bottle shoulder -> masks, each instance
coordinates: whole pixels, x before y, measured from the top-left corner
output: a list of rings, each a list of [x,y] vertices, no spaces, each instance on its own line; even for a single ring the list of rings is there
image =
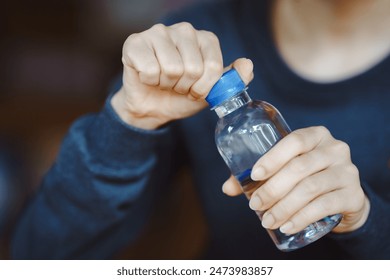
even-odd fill
[[[248,122],[254,121],[258,122],[265,121],[263,122],[271,121],[270,117],[274,115],[279,113],[272,105],[266,102],[257,100],[249,103],[239,108],[233,112],[223,117],[218,120],[217,127],[222,127],[234,125],[242,125]]]
[[[265,127],[281,130],[281,135],[286,135],[290,130],[287,124],[278,110],[272,105],[264,101],[253,101],[241,107],[235,111],[223,117],[218,120],[215,132],[217,138],[223,135],[231,135],[237,133],[241,134],[244,133],[251,133]]]

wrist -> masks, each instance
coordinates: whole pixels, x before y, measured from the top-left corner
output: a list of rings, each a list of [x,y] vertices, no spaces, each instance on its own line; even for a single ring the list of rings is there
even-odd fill
[[[127,108],[125,98],[125,94],[122,87],[119,91],[114,94],[111,100],[111,105],[115,112],[120,117],[122,121],[129,125],[146,130],[154,130],[163,125],[163,123],[159,119],[142,115],[137,114],[131,111]]]

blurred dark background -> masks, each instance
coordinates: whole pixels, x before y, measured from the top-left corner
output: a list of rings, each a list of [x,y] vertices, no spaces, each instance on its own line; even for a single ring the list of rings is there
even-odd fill
[[[57,153],[61,140],[72,122],[81,115],[99,110],[107,96],[111,81],[121,72],[121,53],[122,45],[128,35],[148,28],[165,14],[197,0],[69,0],[65,1],[53,0],[19,0],[3,2],[0,13],[0,181],[0,259],[10,258],[7,252],[10,233],[17,217],[27,198],[31,196],[38,187],[42,177],[51,165]],[[167,201],[164,214],[156,214],[139,243],[124,250],[118,258],[197,258],[207,240],[207,232],[196,198],[190,185],[178,183],[177,189]],[[162,216],[171,217],[167,227],[162,225],[167,221],[161,222]]]

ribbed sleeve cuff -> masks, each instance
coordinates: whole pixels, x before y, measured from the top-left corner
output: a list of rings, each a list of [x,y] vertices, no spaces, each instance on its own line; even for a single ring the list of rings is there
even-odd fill
[[[130,166],[138,163],[147,161],[154,152],[157,144],[161,144],[168,137],[170,130],[168,126],[157,130],[145,130],[131,126],[121,120],[121,119],[114,110],[111,104],[111,95],[106,101],[102,110],[95,119],[88,130],[88,134],[86,138],[89,152],[95,151],[93,157],[97,162],[108,162],[111,167],[123,167],[123,165]]]
[[[371,189],[367,184],[363,184],[363,188],[370,202],[370,211],[367,220],[363,226],[353,232],[336,234],[338,233],[330,233],[328,236],[336,241],[349,252],[354,258],[361,259],[386,259],[390,258],[390,247],[389,242],[382,242],[383,240],[387,240],[390,232],[390,221],[386,219],[385,213],[388,213],[390,206],[381,198],[376,194]]]

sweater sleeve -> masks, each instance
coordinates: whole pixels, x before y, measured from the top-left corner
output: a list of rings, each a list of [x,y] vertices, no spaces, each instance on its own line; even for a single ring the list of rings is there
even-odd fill
[[[390,203],[376,194],[369,185],[365,184],[364,183],[363,188],[370,202],[370,212],[366,222],[362,227],[353,232],[340,234],[333,233],[329,234],[329,237],[337,241],[340,245],[345,250],[355,259],[390,259],[390,243],[385,241],[389,239],[390,227],[390,221],[386,218],[388,213],[390,213]]]
[[[109,258],[123,246],[135,239],[145,223],[154,198],[158,189],[168,182],[171,164],[172,135],[170,127],[152,131],[141,130],[127,125],[117,116],[108,100],[100,114],[85,116],[74,123],[63,142],[57,160],[44,179],[42,185],[25,210],[15,231],[12,242],[12,257],[16,259],[102,259]]]

